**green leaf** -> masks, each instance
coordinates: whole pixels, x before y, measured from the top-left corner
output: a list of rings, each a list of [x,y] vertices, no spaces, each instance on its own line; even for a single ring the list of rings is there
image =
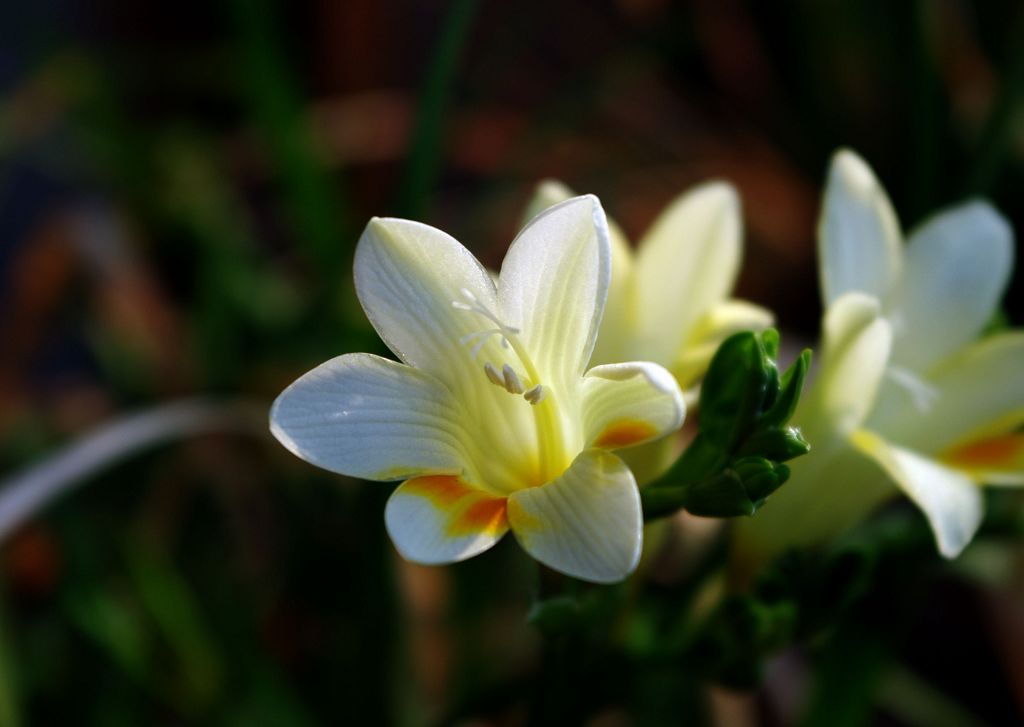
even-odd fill
[[[785,426],[797,406],[810,360],[810,352],[805,350],[780,379],[775,357],[779,349],[778,332],[770,329],[760,334],[741,332],[726,339],[713,357],[703,384],[700,402],[700,430],[688,448],[663,477],[645,487],[641,494],[645,517],[650,520],[683,508],[696,515],[722,517],[751,515],[789,478],[789,469],[782,463],[807,453],[811,447],[797,428]]]
[[[749,438],[739,450],[738,454],[745,456],[758,455],[779,462],[787,461],[806,454],[810,451],[810,446],[798,428],[789,427],[784,429],[771,429],[756,433]]]
[[[761,417],[759,424],[764,427],[780,426],[791,418],[796,409],[811,359],[811,351],[805,349],[798,358],[782,376],[780,393],[769,410]]]
[[[756,508],[747,493],[740,476],[734,471],[728,470],[688,488],[679,506],[684,507],[692,514],[709,517],[731,517],[754,514]]]
[[[754,333],[744,332],[732,336],[723,343],[712,359],[707,375],[703,383],[700,400],[701,434],[723,449],[731,449],[739,438],[751,427],[762,404],[770,379],[770,374],[766,351]]]

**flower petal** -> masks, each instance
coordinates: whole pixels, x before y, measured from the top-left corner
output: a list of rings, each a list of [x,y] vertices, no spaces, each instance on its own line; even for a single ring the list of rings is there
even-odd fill
[[[819,250],[822,290],[826,308],[846,292],[859,291],[873,295],[883,301],[898,277],[901,261],[901,234],[898,221],[888,197],[870,168],[861,157],[848,150],[840,150],[833,157],[828,178],[819,225]]]
[[[462,445],[464,435],[458,424],[458,413],[447,389],[431,376],[407,366],[372,355],[357,353],[336,357],[306,373],[284,390],[274,402],[270,415],[270,430],[286,448],[306,461],[334,472],[367,479],[392,480],[428,473],[460,473],[466,460]]]
[[[854,291],[839,298],[827,308],[824,320],[821,364],[812,389],[798,411],[798,421],[803,425],[810,441],[812,436],[845,436],[861,425],[872,410],[889,355],[892,337],[890,324],[880,315],[880,305],[877,299]]]
[[[577,196],[575,192],[563,183],[557,180],[548,179],[538,183],[533,196],[528,203],[522,221],[523,228],[538,215],[549,208]],[[630,267],[632,254],[628,239],[613,218],[608,216],[607,221],[612,249],[612,285],[614,286],[616,277],[624,277],[619,274],[619,264],[626,268]]]
[[[460,561],[478,554],[492,547],[508,530],[505,498],[491,495],[468,485],[455,476],[431,476],[407,480],[396,489],[388,500],[385,511],[385,521],[388,532],[400,554],[409,561],[426,564],[440,564]]]
[[[656,439],[676,430],[681,426],[685,415],[685,404],[679,387],[672,375],[660,365],[646,362],[634,362],[599,366],[591,369],[584,378],[583,391],[583,418],[587,447],[614,449],[636,445]]]
[[[728,296],[734,284],[739,266],[742,224],[739,198],[732,186],[722,182],[711,182],[699,186],[680,196],[665,209],[639,243],[635,261],[634,293],[637,307],[635,321],[642,346],[634,353],[667,366],[673,363],[696,322],[702,315]]]
[[[610,247],[606,219],[596,196],[584,196],[571,199],[549,208],[532,220],[513,241],[503,263],[499,279],[498,296],[507,324],[520,330],[520,337],[540,375],[551,380],[538,382],[564,390],[577,384],[590,357],[607,294],[610,275]]]
[[[483,366],[489,362],[500,370],[506,362],[517,368],[515,353],[501,347],[500,336],[485,333],[498,325],[488,317],[498,315],[497,293],[488,273],[462,245],[441,231],[419,223],[396,219],[373,219],[367,227],[355,252],[355,280],[357,293],[369,319],[387,345],[405,362],[433,375],[452,391],[463,412],[460,420],[475,444],[473,459],[477,476],[482,474],[495,489],[512,488],[524,475],[508,465],[523,459],[516,455],[532,445],[534,436],[530,406],[488,380]],[[475,358],[472,349],[480,345]]]
[[[1013,233],[1005,219],[986,202],[973,201],[937,215],[910,236],[900,285],[889,305],[896,333],[892,361],[913,370],[922,371],[973,340],[991,318],[1006,288],[1012,267]]]
[[[683,388],[688,390],[696,384],[705,373],[711,360],[723,341],[732,334],[743,331],[761,331],[772,325],[775,316],[769,311],[759,306],[739,300],[727,300],[715,306],[704,314],[696,323],[688,340],[684,345],[680,355],[670,369]]]
[[[514,534],[526,552],[549,567],[574,577],[598,583],[607,583],[621,580],[634,570],[639,560],[642,542],[643,522],[638,488],[631,472],[618,457],[600,450],[585,450],[559,478],[539,487],[524,489],[512,494],[508,502],[508,519]]]
[[[984,338],[941,364],[923,383],[932,393],[925,410],[917,408],[903,396],[893,395],[880,399],[878,410],[871,416],[870,427],[913,449],[933,454],[1011,432],[1024,423],[1024,332],[1014,331]]]
[[[883,502],[892,499],[894,487],[875,461],[849,445],[847,441],[819,437],[813,440],[813,456],[801,457],[790,462],[791,474],[786,483],[771,495],[763,507],[753,517],[737,519],[733,526],[739,559],[746,562],[751,571],[787,549],[825,542],[840,536],[861,521]]]
[[[573,190],[559,180],[545,179],[538,183],[531,198],[528,202],[521,221],[521,226],[524,227],[538,215],[549,208],[574,197],[578,196]]]
[[[926,516],[934,534],[939,551],[946,558],[955,558],[969,543],[980,525],[983,513],[983,503],[979,486],[968,476],[910,450],[890,444],[876,434],[867,430],[858,430],[851,438],[852,443],[863,452],[877,461]]]
[[[443,381],[455,382],[472,373],[479,379],[483,374],[470,355],[464,337],[492,326],[475,312],[456,309],[452,302],[468,303],[462,291],[467,291],[490,310],[497,310],[495,288],[487,272],[470,252],[452,237],[430,226],[406,220],[374,218],[367,226],[356,248],[354,271],[357,294],[371,323],[388,346],[404,362],[434,374]],[[497,341],[490,341],[487,346],[497,346]]]
[[[986,484],[1024,486],[1024,431],[987,437],[973,441],[948,449],[939,457],[943,462],[960,470],[968,472],[973,479]]]

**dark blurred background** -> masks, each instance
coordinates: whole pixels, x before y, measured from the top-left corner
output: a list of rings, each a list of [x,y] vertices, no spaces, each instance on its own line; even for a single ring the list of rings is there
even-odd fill
[[[693,184],[716,176],[736,184],[744,202],[746,253],[738,294],[774,309],[786,336],[813,341],[820,317],[813,230],[829,155],[840,145],[855,148],[875,167],[908,230],[931,211],[973,195],[985,195],[1024,230],[1024,8],[1019,1],[798,2],[623,0],[615,2],[373,1],[128,3],[39,0],[0,7],[0,473],[14,473],[123,414],[189,396],[230,410],[259,431],[198,421],[196,428],[219,431],[119,457],[13,533],[0,550],[0,724],[424,724],[480,717],[502,725],[522,722],[537,658],[537,635],[523,621],[536,576],[511,543],[453,569],[423,569],[399,563],[383,532],[382,507],[389,491],[323,474],[294,459],[263,433],[265,406],[294,377],[333,354],[381,347],[353,300],[350,261],[361,228],[372,215],[412,216],[448,231],[494,266],[514,234],[535,182],[550,176],[595,194],[635,240],[669,199]],[[949,568],[895,598],[889,656],[927,677],[909,686],[878,678],[849,714],[883,724],[918,724],[902,700],[953,699],[982,723],[1017,724],[1024,711],[1024,570],[1019,544],[964,575]],[[769,688],[737,712],[727,696],[711,713],[720,723],[785,722],[800,711],[801,680],[781,661]],[[647,684],[597,706],[599,724],[646,723],[630,705],[660,688]],[[1008,321],[1024,322],[1024,275],[1016,273],[1006,303]]]

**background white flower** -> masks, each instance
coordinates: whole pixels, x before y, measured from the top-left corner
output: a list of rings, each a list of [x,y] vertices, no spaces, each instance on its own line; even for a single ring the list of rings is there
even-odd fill
[[[983,517],[980,484],[1024,484],[1024,347],[1024,332],[1002,332],[976,340],[995,314],[1012,269],[1013,233],[1004,218],[985,201],[971,201],[940,212],[915,230],[905,243],[888,197],[863,159],[844,149],[834,156],[826,189],[819,232],[822,291],[826,308],[818,377],[795,417],[816,449],[805,460],[794,463],[792,479],[751,522],[740,525],[741,550],[777,550],[786,545],[813,542],[842,531],[891,494],[889,479],[919,506],[929,521],[941,554],[953,558],[970,542]]]

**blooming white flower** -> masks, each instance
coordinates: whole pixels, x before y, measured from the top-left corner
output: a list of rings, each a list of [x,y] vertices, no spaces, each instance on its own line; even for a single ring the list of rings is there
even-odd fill
[[[739,527],[742,550],[778,548],[823,539],[856,522],[893,492],[890,480],[918,505],[931,525],[940,553],[953,558],[970,542],[983,517],[980,484],[1024,484],[1024,331],[1010,331],[976,339],[994,314],[1012,270],[1013,234],[1005,219],[985,201],[971,201],[940,212],[913,232],[905,245],[889,199],[866,163],[850,151],[839,151],[832,161],[819,229],[821,277],[826,311],[818,377],[794,418],[816,450],[793,466],[791,479],[756,517]]]
[[[594,363],[610,363],[639,359],[657,362],[670,370],[684,390],[690,390],[699,382],[719,345],[728,336],[742,330],[762,330],[772,324],[772,314],[761,307],[729,297],[738,275],[742,246],[742,221],[739,197],[731,184],[709,181],[677,197],[662,212],[640,240],[635,253],[623,232],[612,220],[609,224],[612,250],[612,278],[605,313],[593,357]],[[572,196],[572,192],[558,181],[542,181],[528,207],[527,216]]]
[[[527,553],[558,571],[596,582],[619,581],[635,568],[641,549],[643,523],[637,486],[629,468],[609,450],[649,441],[679,428],[685,409],[681,393],[671,375],[657,364],[637,362],[587,368],[610,282],[610,246],[605,216],[597,199],[588,195],[563,202],[533,219],[512,243],[496,283],[470,252],[447,234],[423,224],[399,219],[372,219],[357,246],[354,269],[357,295],[377,332],[402,363],[366,354],[347,354],[324,363],[298,379],[279,396],[271,412],[271,430],[287,448],[310,463],[347,475],[375,480],[404,480],[389,499],[384,516],[388,531],[399,552],[410,560],[432,564],[459,561],[489,549],[510,529]]]

